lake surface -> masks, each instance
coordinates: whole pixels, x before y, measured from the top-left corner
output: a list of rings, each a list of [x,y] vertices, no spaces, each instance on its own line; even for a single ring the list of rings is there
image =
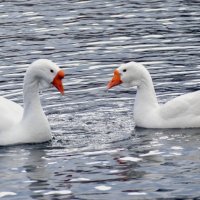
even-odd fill
[[[41,92],[41,100],[52,129],[53,138],[52,142],[35,145],[21,145],[0,148],[0,198],[11,200],[44,199],[104,200],[113,199],[117,200],[150,199],[200,199],[200,129],[180,129],[164,130],[138,129],[134,127],[133,109],[136,90],[119,87],[106,91],[106,86],[112,75],[114,69],[122,63],[130,61],[137,61],[145,64],[152,76],[160,104],[178,95],[188,92],[200,90],[200,2],[196,0],[168,0],[164,1],[156,0],[137,0],[133,1],[111,0],[104,1],[96,0],[59,0],[55,1],[47,0],[16,0],[0,2],[0,95],[6,97],[23,105],[22,88],[24,72],[31,62],[39,58],[47,58],[52,60],[65,70],[67,75],[64,81],[66,95],[62,96],[53,88]]]

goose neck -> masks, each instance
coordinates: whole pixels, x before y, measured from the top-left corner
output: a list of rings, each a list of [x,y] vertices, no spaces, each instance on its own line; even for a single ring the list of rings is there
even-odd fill
[[[27,77],[25,77],[24,82],[23,92],[24,94],[24,116],[25,116],[29,113],[37,112],[39,109],[40,111],[42,110],[39,95],[39,84],[37,80],[29,76]]]

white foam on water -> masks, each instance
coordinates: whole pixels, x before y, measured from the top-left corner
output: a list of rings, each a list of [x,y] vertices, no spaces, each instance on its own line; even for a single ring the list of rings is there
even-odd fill
[[[120,170],[110,170],[109,173],[116,173],[120,172]]]
[[[98,161],[96,161],[92,162],[84,163],[87,165],[91,165],[100,164],[102,162]]]
[[[102,191],[107,191],[111,189],[113,187],[102,185],[98,186],[96,186],[95,189]]]
[[[133,157],[122,157],[124,158],[119,158],[120,161],[125,161],[138,162],[142,160],[141,158]]]
[[[149,151],[149,152],[145,154],[141,154],[140,157],[150,156],[155,155],[163,154],[165,152],[160,152],[159,150],[155,150],[153,151]]]
[[[61,191],[58,190],[56,191],[50,191],[43,194],[46,195],[50,195],[55,194],[68,195],[72,193],[70,190],[59,190]]]
[[[0,192],[0,198],[7,196],[11,196],[18,195],[16,193],[12,192]]]
[[[32,192],[36,193],[41,193],[45,191],[43,190],[36,190]]]
[[[53,165],[59,163],[57,162],[49,162],[48,165]]]
[[[22,15],[29,16],[34,16],[39,14],[36,12],[23,12]]]
[[[170,148],[173,150],[182,150],[184,149],[180,146],[174,146]]]
[[[146,35],[142,37],[144,38],[162,38],[163,36],[164,35],[159,35],[154,34],[150,35]]]
[[[85,181],[90,181],[90,179],[86,178],[73,178],[75,179],[71,179],[70,182],[74,182]]]
[[[128,193],[128,195],[134,196],[138,195],[136,196],[143,195],[147,195],[147,193],[143,192],[132,192]]]

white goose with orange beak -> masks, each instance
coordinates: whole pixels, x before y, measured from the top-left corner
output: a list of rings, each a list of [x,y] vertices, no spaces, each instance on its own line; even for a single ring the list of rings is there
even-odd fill
[[[28,68],[25,75],[24,80],[23,92],[24,96],[24,109],[20,105],[3,97],[0,97],[0,145],[8,145],[30,143],[39,143],[43,142],[48,141],[52,138],[51,133],[50,126],[41,106],[39,94],[39,88],[42,89],[47,86],[54,85],[58,90],[62,94],[64,94],[64,88],[62,82],[63,77],[64,79],[64,71],[59,68],[56,64],[49,60],[45,59],[39,59],[32,63]]]
[[[145,67],[141,64],[135,62],[131,62],[126,64],[122,64],[119,68],[114,71],[114,75],[112,79],[108,84],[107,88],[109,89],[117,85],[121,84],[127,87],[137,87],[137,91],[134,108],[134,115],[135,125],[139,127],[148,128],[195,128],[200,127],[200,93],[199,91],[186,94],[177,97],[171,100],[164,104],[159,104],[157,100],[151,76]]]

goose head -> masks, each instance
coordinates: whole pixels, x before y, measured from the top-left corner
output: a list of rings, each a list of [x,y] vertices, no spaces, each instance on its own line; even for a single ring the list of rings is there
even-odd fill
[[[140,86],[144,77],[144,74],[146,74],[146,70],[147,71],[143,65],[139,63],[133,62],[128,62],[130,63],[123,64],[118,68],[114,70],[114,74],[113,77],[109,83],[108,82],[107,88],[109,89],[113,87],[121,84],[126,87],[129,87]]]
[[[30,75],[34,81],[35,80],[39,83],[39,87],[42,89],[49,87],[52,85],[56,87],[58,91],[62,94],[64,94],[64,89],[62,81],[65,75],[64,71],[59,68],[56,64],[51,61],[47,59],[41,59],[37,60],[31,64],[26,73],[25,80],[28,79],[30,79]]]

